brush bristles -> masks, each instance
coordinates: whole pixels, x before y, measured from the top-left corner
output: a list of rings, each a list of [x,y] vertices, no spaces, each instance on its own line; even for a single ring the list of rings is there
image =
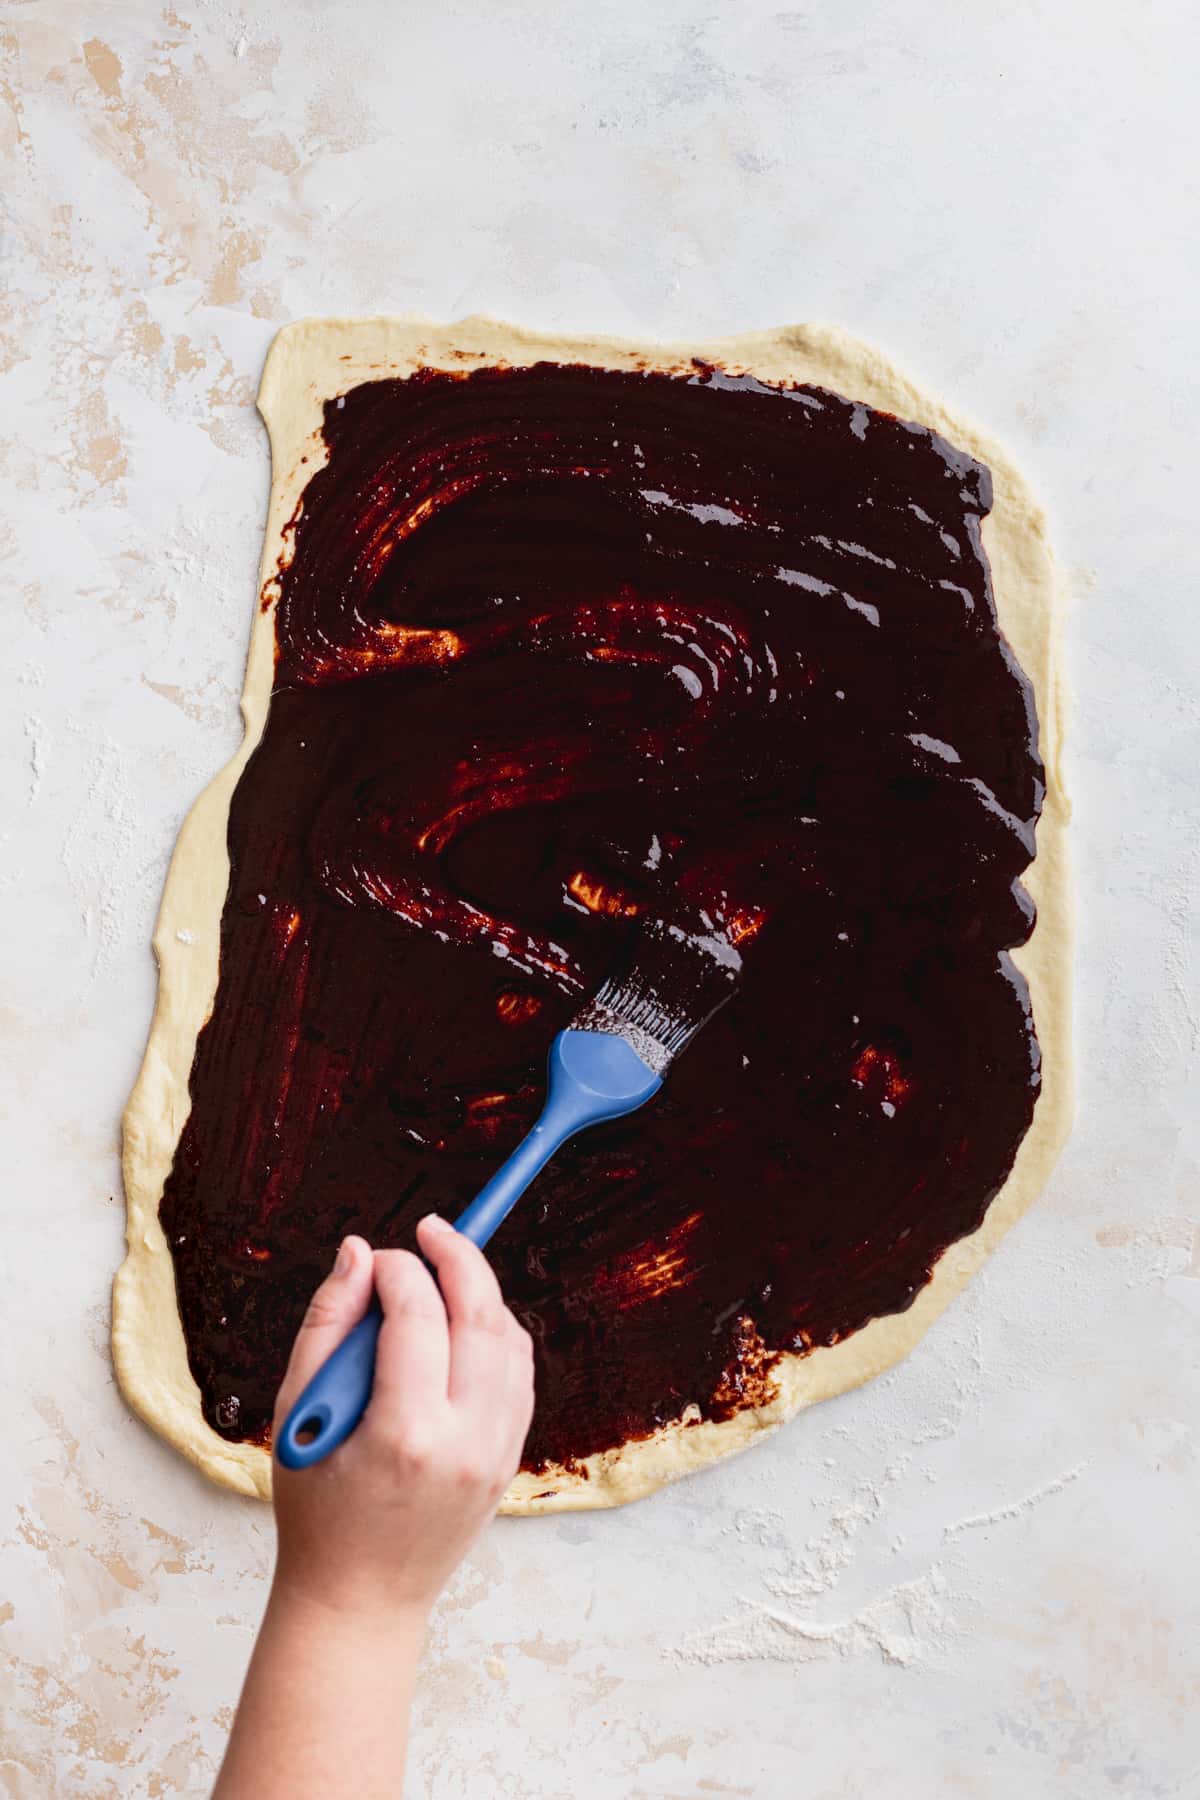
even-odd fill
[[[573,1022],[574,1028],[606,1031],[625,1036],[644,1061],[660,1076],[720,1007],[733,995],[740,976],[742,959],[726,939],[715,934],[688,934],[680,929],[655,923],[646,925],[635,940],[634,961],[621,977],[611,977]]]

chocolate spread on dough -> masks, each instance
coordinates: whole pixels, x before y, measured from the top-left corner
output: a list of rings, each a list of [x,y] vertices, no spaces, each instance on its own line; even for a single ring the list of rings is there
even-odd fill
[[[676,894],[702,889],[756,924],[740,992],[676,1064],[653,1104],[570,1145],[539,1178],[488,1252],[538,1347],[538,1406],[525,1464],[569,1461],[648,1433],[692,1405],[716,1419],[764,1397],[777,1354],[829,1344],[912,1302],[944,1248],[976,1228],[1007,1174],[1036,1104],[1040,1065],[1025,985],[1006,952],[1029,936],[1033,909],[1018,880],[1031,858],[1043,788],[1031,689],[999,632],[979,530],[992,498],[989,472],[930,431],[813,387],[777,388],[703,364],[672,376],[547,364],[369,382],[326,406],[327,464],[306,485],[278,601],[276,679],[266,728],[232,798],[218,996],[195,1050],[189,1115],[162,1202],[189,1354],[209,1421],[228,1438],[266,1440],[274,1393],[304,1305],[347,1231],[403,1245],[426,1210],[456,1216],[534,1120],[550,1039],[620,960],[642,915],[668,915]]]

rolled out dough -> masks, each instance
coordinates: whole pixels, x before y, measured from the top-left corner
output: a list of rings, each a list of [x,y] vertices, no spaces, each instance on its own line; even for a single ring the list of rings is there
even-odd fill
[[[948,1247],[910,1309],[878,1319],[835,1346],[781,1359],[771,1402],[718,1423],[684,1417],[653,1434],[590,1457],[582,1470],[518,1474],[501,1508],[522,1514],[619,1505],[741,1449],[816,1401],[841,1393],[890,1367],[912,1348],[1042,1188],[1070,1125],[1070,914],[1065,829],[1069,811],[1061,776],[1062,694],[1059,649],[1061,595],[1042,512],[1005,451],[899,372],[881,353],[835,329],[803,325],[681,348],[539,335],[477,316],[450,327],[409,319],[309,320],[282,328],[268,356],[257,401],[271,438],[273,482],[242,704],[245,732],[239,751],[197,800],[183,827],[169,868],[154,941],[159,970],[158,996],[144,1061],[125,1114],[123,1152],[128,1250],[114,1287],[112,1350],[122,1391],[145,1420],[215,1480],[247,1494],[270,1495],[271,1456],[259,1445],[226,1443],[204,1421],[177,1311],[172,1260],[158,1217],[159,1200],[189,1108],[188,1080],[198,1033],[210,1013],[217,986],[220,924],[229,871],[225,831],[233,789],[264,727],[272,681],[278,568],[288,554],[287,524],[311,475],[325,462],[322,404],[359,383],[430,367],[463,371],[486,364],[568,360],[609,368],[680,369],[696,357],[769,381],[811,383],[930,427],[991,468],[995,504],[983,527],[1001,628],[1035,689],[1048,784],[1034,862],[1023,878],[1039,909],[1036,930],[1014,959],[1028,980],[1043,1063],[1042,1093],[1011,1173],[975,1234]]]

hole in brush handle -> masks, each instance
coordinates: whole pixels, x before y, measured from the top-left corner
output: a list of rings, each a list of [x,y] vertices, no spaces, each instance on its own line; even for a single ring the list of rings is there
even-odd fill
[[[328,1408],[319,1406],[301,1409],[307,1416],[291,1426],[286,1435],[289,1445],[300,1451],[319,1452],[321,1439],[329,1428],[332,1416]]]

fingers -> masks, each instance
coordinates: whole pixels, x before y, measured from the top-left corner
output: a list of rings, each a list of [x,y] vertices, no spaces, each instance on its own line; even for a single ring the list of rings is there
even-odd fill
[[[375,1285],[384,1315],[377,1348],[375,1381],[366,1419],[372,1424],[397,1425],[401,1420],[434,1419],[446,1404],[450,1363],[450,1345],[446,1311],[434,1280],[419,1258],[404,1249],[375,1252]]]
[[[420,1222],[416,1230],[421,1249],[435,1267],[449,1323],[449,1398],[454,1403],[489,1412],[505,1382],[508,1325],[511,1317],[504,1304],[497,1278],[480,1250],[445,1221],[432,1214]]]
[[[341,1246],[333,1269],[313,1294],[294,1344],[277,1401],[277,1412],[284,1415],[335,1348],[366,1313],[372,1292],[372,1259],[369,1245],[360,1236],[347,1236]]]

